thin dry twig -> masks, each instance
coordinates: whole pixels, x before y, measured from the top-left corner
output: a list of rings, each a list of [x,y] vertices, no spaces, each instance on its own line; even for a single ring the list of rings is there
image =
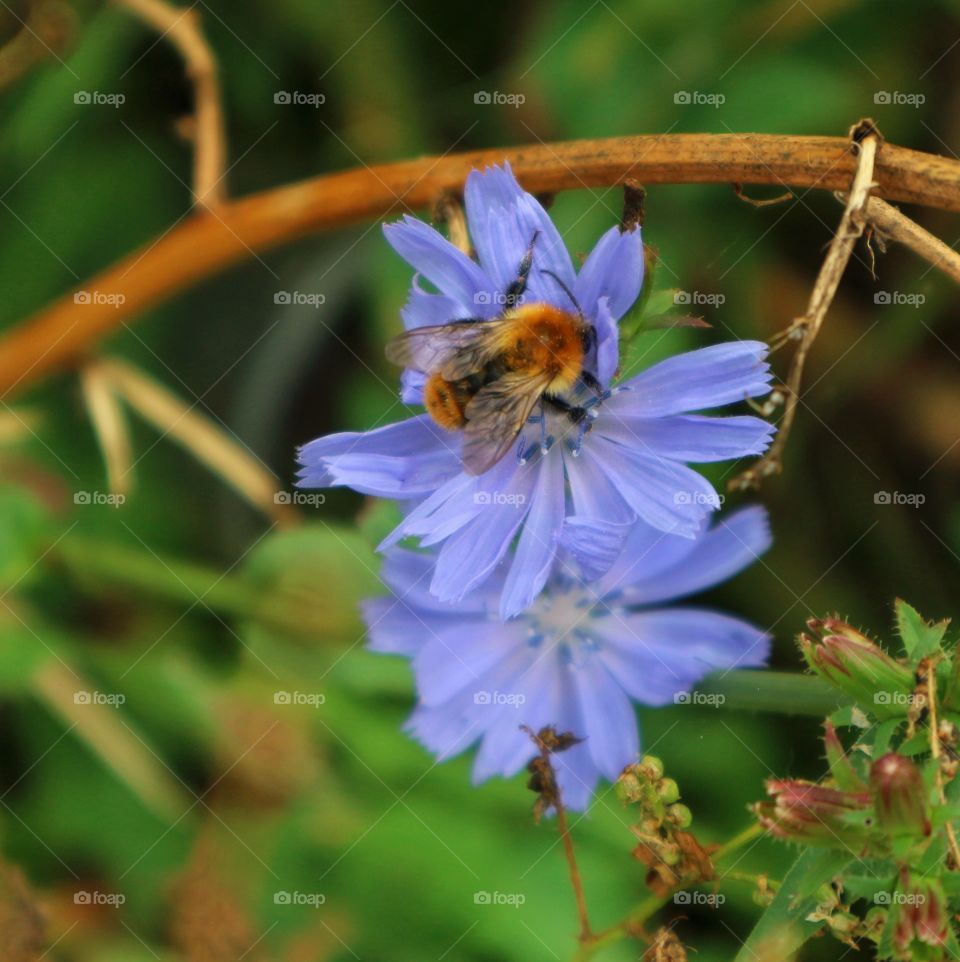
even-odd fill
[[[876,197],[869,197],[864,215],[868,223],[886,240],[898,242],[905,246],[956,282],[960,284],[960,253],[923,228],[892,205]]]
[[[755,207],[760,208],[778,205],[793,199],[795,196],[792,191],[786,191],[772,198],[753,198],[747,195],[744,191],[743,185],[737,181],[733,186],[736,196],[741,200]]]
[[[111,387],[110,380],[101,363],[95,359],[81,369],[80,383],[84,399],[104,460],[110,492],[114,494],[127,495],[132,479],[132,462],[130,437],[121,406]]]
[[[211,421],[196,412],[181,399],[131,365],[118,360],[103,360],[99,363],[111,390],[165,435],[174,440],[251,504],[278,524],[287,526],[300,522],[298,512],[277,489],[277,480],[258,459],[230,438]]]
[[[355,169],[269,190],[224,204],[214,216],[198,212],[76,288],[123,295],[124,311],[117,311],[114,302],[77,303],[73,290],[0,336],[0,397],[7,399],[51,372],[73,364],[92,344],[149,308],[236,263],[313,232],[429,207],[445,192],[460,192],[470,170],[509,161],[524,188],[535,193],[619,185],[632,177],[647,185],[670,183],[748,183],[828,190],[847,190],[857,165],[847,138],[745,134],[671,134],[599,139],[492,149]],[[876,164],[877,196],[960,212],[960,161],[886,144]]]
[[[538,755],[530,762],[531,779],[528,786],[538,792],[538,799],[534,809],[537,821],[544,812],[551,808],[556,812],[558,830],[564,850],[580,922],[580,943],[587,943],[594,939],[587,908],[584,889],[566,814],[551,757],[553,753],[567,750],[581,740],[569,733],[560,733],[548,726],[536,732],[524,725],[520,728],[526,732],[537,747]]]
[[[795,419],[799,401],[803,370],[810,350],[821,328],[857,241],[862,235],[866,225],[865,209],[871,189],[875,187],[874,173],[877,151],[882,141],[881,136],[871,121],[865,120],[851,128],[851,146],[858,158],[858,164],[843,214],[811,293],[805,313],[796,319],[770,343],[775,348],[796,340],[798,345],[790,366],[784,389],[784,409],[776,437],[765,455],[730,482],[730,489],[757,487],[762,478],[782,471],[782,455]]]
[[[180,8],[161,0],[114,0],[125,7],[170,40],[183,57],[194,92],[194,111],[191,137],[194,143],[194,170],[193,181],[194,203],[199,206],[220,206],[226,199],[225,171],[226,165],[226,136],[217,66],[215,58],[201,31],[199,15],[194,7]]]

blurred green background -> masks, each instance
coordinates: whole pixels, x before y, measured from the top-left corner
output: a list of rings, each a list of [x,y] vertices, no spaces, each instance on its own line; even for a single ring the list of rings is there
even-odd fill
[[[3,403],[0,460],[0,836],[6,867],[0,880],[0,933],[45,932],[46,958],[65,962],[568,959],[574,951],[575,909],[553,824],[533,825],[523,778],[471,788],[468,758],[437,766],[399,731],[413,698],[406,665],[365,652],[355,601],[378,591],[373,546],[390,517],[347,491],[297,508],[297,524],[263,517],[164,433],[127,411],[134,463],[124,504],[108,505],[104,464],[76,373],[54,377]],[[842,135],[857,118],[873,115],[889,141],[948,155],[960,141],[960,3],[950,2],[651,0],[467,5],[378,0],[322,4],[293,0],[240,4],[198,1],[195,7],[221,67],[234,195],[359,165],[456,150],[636,133],[750,131]],[[959,543],[960,385],[955,293],[940,275],[902,249],[878,254],[876,280],[861,244],[814,351],[784,476],[764,485],[777,543],[763,563],[706,599],[773,630],[778,668],[799,669],[792,638],[808,617],[834,610],[882,633],[890,629],[892,597],[902,594],[930,617],[955,614]],[[0,313],[9,326],[167,229],[190,209],[191,149],[177,133],[193,98],[177,51],[118,5],[7,2],[1,6]],[[397,328],[410,274],[372,224],[315,237],[252,259],[122,326],[98,350],[138,366],[259,461],[279,493],[292,490],[295,446],[326,431],[367,428],[402,415],[381,345]],[[647,336],[631,365],[730,337],[767,339],[800,313],[841,208],[827,192],[801,192],[779,207],[751,208],[723,185],[651,188],[644,237],[660,254],[656,285],[714,296],[703,311],[713,330]],[[721,841],[746,824],[767,776],[821,774],[816,721],[685,707],[640,713],[645,748],[664,758],[705,841]],[[644,896],[642,868],[631,856],[630,816],[607,790],[575,825],[589,904],[597,927],[613,923]],[[758,912],[747,884],[728,886],[725,905],[668,907],[700,961],[729,959]],[[586,251],[619,214],[618,191],[575,191],[557,197],[552,210],[573,252]],[[790,853],[763,841],[739,867],[778,875]],[[918,220],[952,245],[960,235],[954,215],[916,210]],[[479,891],[523,894],[522,907],[474,904]],[[121,106],[74,103],[77,91],[123,93]],[[322,106],[274,103],[277,91],[324,94]],[[924,495],[922,506],[877,504],[878,491]],[[523,96],[520,106],[475,104],[479,90]],[[322,296],[322,305],[274,303],[280,290]],[[721,105],[677,103],[679,92],[723,95]],[[845,949],[824,939],[809,957],[839,958]],[[638,942],[608,950],[610,960],[639,958]],[[924,103],[876,102],[878,92],[906,94]],[[283,704],[278,691],[314,704]]]

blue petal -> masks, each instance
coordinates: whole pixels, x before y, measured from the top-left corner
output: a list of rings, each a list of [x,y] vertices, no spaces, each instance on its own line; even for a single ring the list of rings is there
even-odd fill
[[[603,437],[598,437],[591,440],[591,451],[604,466],[606,472],[627,504],[642,518],[655,527],[666,532],[692,537],[696,534],[705,515],[719,506],[719,497],[705,478],[686,466],[614,443]]]
[[[543,300],[570,308],[567,298],[555,282],[541,273],[546,269],[555,272],[572,291],[575,281],[571,260],[561,237],[547,213],[536,199],[521,189],[507,163],[503,168],[493,167],[482,172],[475,170],[469,174],[465,188],[465,204],[469,228],[479,261],[500,292],[504,291],[516,278],[520,262],[535,233],[539,232],[534,251],[534,262],[528,283],[527,300]]]
[[[597,337],[596,346],[596,375],[601,384],[605,387],[609,385],[619,366],[619,330],[613,315],[609,308],[607,298],[603,297],[597,303],[594,325]]]
[[[588,316],[592,317],[601,298],[607,298],[609,311],[616,320],[622,317],[638,298],[641,288],[644,272],[644,260],[643,245],[639,227],[622,234],[618,226],[607,231],[599,240],[580,270],[574,290],[581,307]]]
[[[408,368],[401,373],[401,400],[407,405],[423,405],[423,391],[427,378],[423,373]]]
[[[668,704],[713,670],[763,666],[769,655],[770,637],[748,622],[722,614],[694,608],[677,608],[622,614],[604,619],[601,655],[609,670],[631,696],[646,705]]]
[[[432,491],[460,472],[460,457],[453,437],[440,429],[427,414],[366,432],[347,432],[322,437],[306,444],[299,451],[300,471],[298,487],[348,486],[364,494],[401,499],[417,497]]]
[[[561,534],[560,546],[571,555],[576,563],[579,576],[585,581],[594,581],[606,574],[622,552],[623,547],[632,525],[576,516],[570,516],[565,519]]]
[[[761,454],[768,448],[776,427],[764,420],[752,416],[714,417],[699,415],[677,415],[660,418],[626,418],[617,425],[604,418],[602,430],[604,435],[625,445],[640,443],[654,455],[681,461],[714,462]]]
[[[564,518],[565,494],[563,459],[559,450],[555,447],[541,458],[537,481],[532,496],[532,504],[526,518],[502,592],[500,606],[500,617],[507,619],[528,607],[540,592],[547,580],[555,557]]]
[[[583,519],[600,519],[618,524],[634,522],[636,516],[632,509],[626,504],[605,472],[605,467],[592,450],[592,439],[586,439],[578,458],[565,457],[565,465],[569,482],[573,513]]]
[[[511,678],[501,677],[491,691],[501,691],[524,699],[521,704],[488,707],[488,711],[494,714],[495,721],[488,729],[474,764],[473,781],[477,783],[495,775],[510,777],[522,768],[537,751],[528,733],[520,728],[524,725],[536,732],[544,726],[555,723],[562,706],[564,694],[563,680],[558,658],[551,652],[541,654],[537,649],[524,644],[520,649],[524,656],[513,663],[514,674]],[[495,679],[487,678],[484,683],[493,683]]]
[[[490,476],[495,475],[496,469],[483,475],[484,492],[490,501],[481,505],[474,517],[446,539],[438,555],[435,574],[430,589],[443,600],[457,600],[462,598],[485,580],[502,559],[532,506],[532,494],[541,469],[540,460],[522,465],[515,465],[509,486],[500,487]]]
[[[771,376],[768,364],[764,362],[768,348],[765,343],[754,341],[739,341],[704,348],[667,358],[625,383],[628,390],[617,393],[604,403],[604,412],[621,417],[659,417],[709,409],[768,393]]]
[[[656,528],[643,521],[638,521],[631,527],[623,545],[622,551],[610,568],[597,583],[596,588],[599,597],[613,597],[616,601],[639,580],[657,577],[661,571],[678,569],[697,549],[705,525],[703,521],[694,537],[679,537]]]
[[[445,622],[433,618],[422,621],[420,631],[426,640],[413,662],[419,697],[426,706],[441,705],[456,697],[466,698],[475,703],[477,695],[486,690],[485,675],[499,663],[516,653],[523,643],[523,628],[518,625],[505,625],[485,619],[452,618]]]
[[[473,596],[460,602],[455,606],[441,601],[429,591],[429,584],[434,570],[436,558],[434,553],[394,547],[386,553],[381,571],[381,579],[397,597],[402,598],[404,604],[423,618],[431,618],[434,614],[443,615],[455,614],[460,617],[479,616],[486,617],[487,609],[483,599]]]
[[[477,315],[473,312],[468,312],[460,301],[442,294],[428,293],[419,286],[419,275],[415,275],[407,301],[401,311],[401,317],[406,330],[427,326],[441,325],[454,320],[466,319]]]
[[[610,781],[616,780],[626,765],[636,761],[639,748],[637,726],[634,710],[626,694],[598,657],[586,657],[576,668],[576,685],[585,726],[586,745],[599,772]]]
[[[396,251],[442,293],[458,303],[464,316],[491,317],[499,311],[492,296],[491,282],[478,265],[431,227],[407,214],[401,221],[385,225],[383,229],[386,239]]]
[[[691,548],[665,566],[635,565],[633,577],[625,598],[630,604],[648,604],[661,603],[703,591],[728,579],[753,563],[768,550],[772,542],[767,514],[762,507],[757,506],[740,510],[726,517],[694,542]]]

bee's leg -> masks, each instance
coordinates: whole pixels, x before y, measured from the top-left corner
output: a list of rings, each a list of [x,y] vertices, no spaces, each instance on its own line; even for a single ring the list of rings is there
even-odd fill
[[[530,272],[532,268],[534,248],[540,233],[538,229],[533,235],[529,245],[519,265],[517,278],[508,286],[505,292],[505,303],[508,308],[513,308],[525,292]]]
[[[540,446],[542,454],[546,454],[549,449],[549,439],[547,435],[547,420],[544,400],[542,397],[539,402],[540,410]]]

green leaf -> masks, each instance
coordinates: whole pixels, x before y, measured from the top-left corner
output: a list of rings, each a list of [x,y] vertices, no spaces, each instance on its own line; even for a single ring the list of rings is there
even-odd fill
[[[805,919],[816,908],[818,887],[826,884],[854,860],[854,856],[847,851],[824,850],[808,850],[801,854],[787,873],[776,895],[759,920],[736,957],[734,962],[781,962],[788,958],[823,927],[823,922],[810,922]]]
[[[889,751],[892,739],[899,728],[903,723],[903,719],[890,719],[878,725],[874,741],[872,753],[871,757],[875,760],[881,757]]]
[[[908,656],[912,661],[917,661],[928,656],[939,649],[949,624],[949,618],[936,622],[926,622],[914,608],[901,599],[897,599],[895,603],[896,616],[898,631]]]

